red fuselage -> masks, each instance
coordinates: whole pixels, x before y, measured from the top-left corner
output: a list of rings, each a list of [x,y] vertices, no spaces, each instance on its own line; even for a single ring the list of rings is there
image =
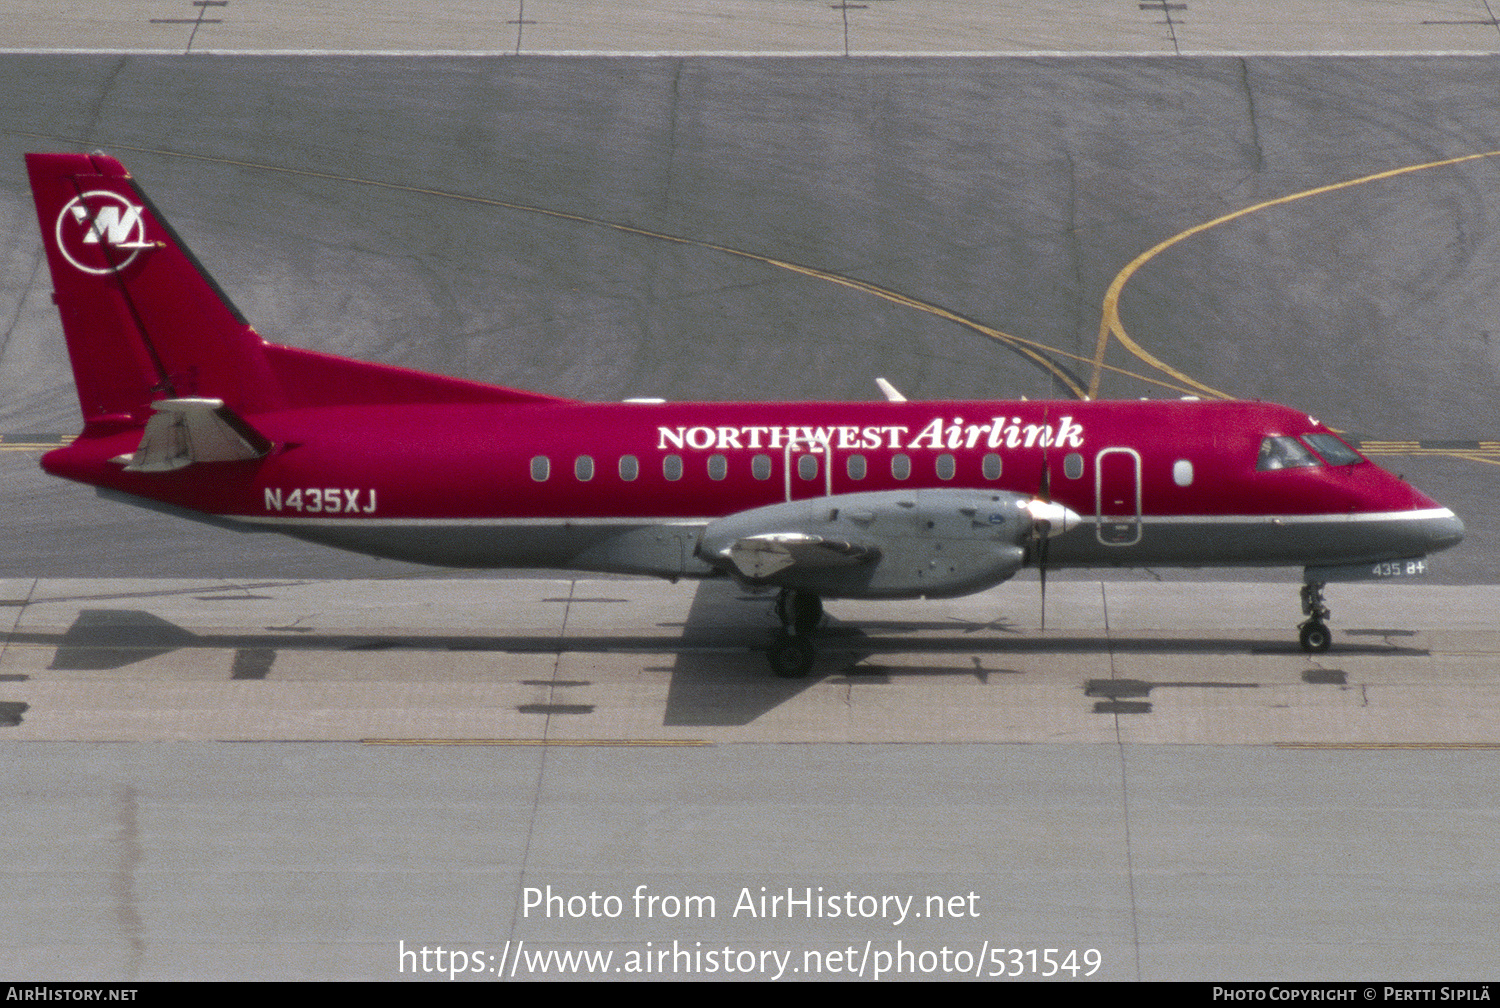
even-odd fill
[[[1054,546],[1053,564],[1329,564],[1420,555],[1457,541],[1461,528],[1450,512],[1371,462],[1314,465],[1257,470],[1258,450],[1267,437],[1330,433],[1310,416],[1283,407],[1251,402],[1139,401],[1033,402],[815,403],[440,404],[325,407],[276,411],[245,417],[276,446],[264,459],[198,465],[172,473],[129,473],[110,460],[136,450],[139,431],[80,440],[43,458],[49,473],[209,515],[219,516],[379,554],[414,558],[412,539],[444,542],[430,560],[464,566],[528,563],[567,567],[574,541],[549,532],[543,545],[530,530],[664,524],[680,528],[784,501],[872,491],[956,487],[1049,495],[1086,519]],[[464,528],[468,550],[450,539]],[[555,553],[537,558],[533,545]]]

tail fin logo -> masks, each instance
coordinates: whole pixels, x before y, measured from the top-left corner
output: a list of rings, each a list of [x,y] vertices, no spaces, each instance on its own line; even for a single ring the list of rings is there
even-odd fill
[[[131,264],[143,249],[155,247],[157,243],[147,241],[143,206],[132,203],[120,194],[105,190],[94,190],[75,197],[62,208],[56,221],[55,236],[58,249],[71,265],[88,274],[105,275],[119,272]]]

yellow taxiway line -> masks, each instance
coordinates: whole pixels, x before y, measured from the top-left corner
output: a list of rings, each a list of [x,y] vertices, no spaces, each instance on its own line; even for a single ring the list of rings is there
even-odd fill
[[[1103,302],[1101,323],[1093,361],[1093,369],[1088,390],[1089,399],[1097,395],[1105,353],[1111,336],[1118,341],[1134,356],[1178,381],[1188,384],[1203,393],[1226,399],[1235,397],[1198,382],[1154,357],[1128,336],[1120,320],[1118,302],[1126,282],[1144,265],[1161,252],[1192,236],[1259,211],[1314,196],[1418,171],[1457,164],[1473,160],[1500,156],[1499,150],[1473,154],[1394,169],[1302,191],[1252,205],[1197,225],[1159,243],[1137,256],[1118,273],[1108,288]]]

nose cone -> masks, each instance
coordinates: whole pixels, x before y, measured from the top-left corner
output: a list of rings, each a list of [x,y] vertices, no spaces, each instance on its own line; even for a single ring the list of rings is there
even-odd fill
[[[1416,556],[1451,548],[1464,538],[1464,524],[1451,510],[1428,496],[1401,477],[1373,465],[1349,467],[1339,472],[1347,473],[1354,493],[1349,502],[1352,515],[1364,515],[1385,529],[1379,546],[1390,556],[1401,554]]]
[[[1408,492],[1410,498],[1403,504],[1411,513],[1413,531],[1426,552],[1434,552],[1452,547],[1463,539],[1465,530],[1463,522],[1453,512],[1417,489],[1402,481],[1400,485]]]
[[[1081,520],[1078,514],[1060,503],[1044,501],[1040,498],[1034,498],[1024,506],[1032,519],[1034,527],[1037,531],[1050,538],[1061,534],[1077,526]]]
[[[1429,552],[1446,549],[1458,544],[1463,539],[1465,529],[1462,521],[1452,511],[1445,508],[1439,508],[1422,520],[1422,533],[1427,539]]]

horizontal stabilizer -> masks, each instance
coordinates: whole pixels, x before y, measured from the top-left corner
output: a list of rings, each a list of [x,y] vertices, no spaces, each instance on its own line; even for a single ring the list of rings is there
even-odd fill
[[[202,398],[180,398],[155,401],[152,405],[156,412],[147,422],[140,444],[134,455],[117,457],[127,471],[144,472],[168,472],[201,462],[239,461],[262,457],[270,451],[271,443],[218,399]]]
[[[752,579],[764,579],[790,567],[817,568],[847,566],[878,559],[880,552],[877,548],[857,545],[846,540],[837,540],[805,533],[788,532],[757,535],[739,539],[719,554],[731,562],[743,576]]]

